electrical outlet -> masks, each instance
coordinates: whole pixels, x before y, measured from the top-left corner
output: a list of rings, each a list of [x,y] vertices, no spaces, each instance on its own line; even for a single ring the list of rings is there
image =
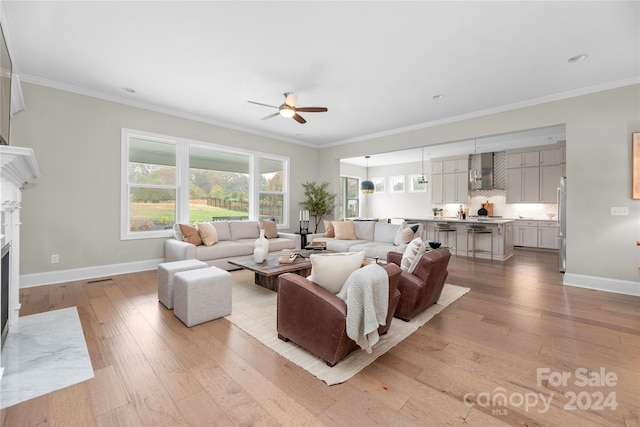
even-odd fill
[[[59,254],[52,254],[51,257],[51,263],[54,264],[59,263]]]
[[[629,208],[627,207],[611,207],[611,215],[614,216],[625,215],[629,215]]]

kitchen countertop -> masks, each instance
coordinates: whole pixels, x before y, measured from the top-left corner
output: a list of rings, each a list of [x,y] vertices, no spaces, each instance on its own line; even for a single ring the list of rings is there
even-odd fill
[[[456,217],[428,217],[424,218],[407,218],[406,221],[427,221],[459,223],[467,223],[498,224],[502,224],[509,223],[514,221],[514,219],[502,218],[489,218],[483,219],[474,217],[465,219],[460,219]]]

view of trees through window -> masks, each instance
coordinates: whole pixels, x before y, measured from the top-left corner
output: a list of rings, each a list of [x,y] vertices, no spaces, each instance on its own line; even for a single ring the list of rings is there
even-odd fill
[[[186,212],[177,205],[178,200],[188,201],[188,222],[199,222],[232,219],[245,220],[250,218],[251,204],[249,198],[252,179],[250,175],[251,155],[221,151],[201,146],[190,146],[188,160],[183,167],[188,167],[189,191],[188,198],[179,187],[180,163],[176,167],[178,144],[134,138],[129,138],[128,176],[129,200],[129,231],[146,231],[168,229],[178,220],[179,212]],[[260,218],[272,218],[282,224],[285,204],[285,197],[283,181],[285,164],[282,160],[260,158],[258,162],[260,173],[257,191],[258,201],[258,214]]]

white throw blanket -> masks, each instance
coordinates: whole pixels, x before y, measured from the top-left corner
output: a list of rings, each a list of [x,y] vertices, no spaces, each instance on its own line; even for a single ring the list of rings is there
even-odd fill
[[[362,348],[370,354],[372,348],[379,340],[378,330],[379,325],[385,325],[388,308],[389,278],[385,269],[378,264],[370,264],[353,272],[347,279],[337,296],[347,304],[346,334]]]

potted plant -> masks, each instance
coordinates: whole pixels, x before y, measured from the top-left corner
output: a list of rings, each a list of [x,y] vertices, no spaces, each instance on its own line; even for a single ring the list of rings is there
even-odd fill
[[[438,213],[443,211],[443,209],[441,208],[433,207],[432,210],[433,211],[433,215],[434,217],[438,216]]]
[[[309,216],[313,216],[315,219],[315,228],[314,233],[317,233],[318,225],[326,215],[332,214],[334,210],[336,194],[328,192],[327,188],[329,184],[328,182],[323,182],[319,185],[314,182],[307,182],[300,184],[303,186],[306,198],[307,199],[299,204],[305,209],[309,211]]]

